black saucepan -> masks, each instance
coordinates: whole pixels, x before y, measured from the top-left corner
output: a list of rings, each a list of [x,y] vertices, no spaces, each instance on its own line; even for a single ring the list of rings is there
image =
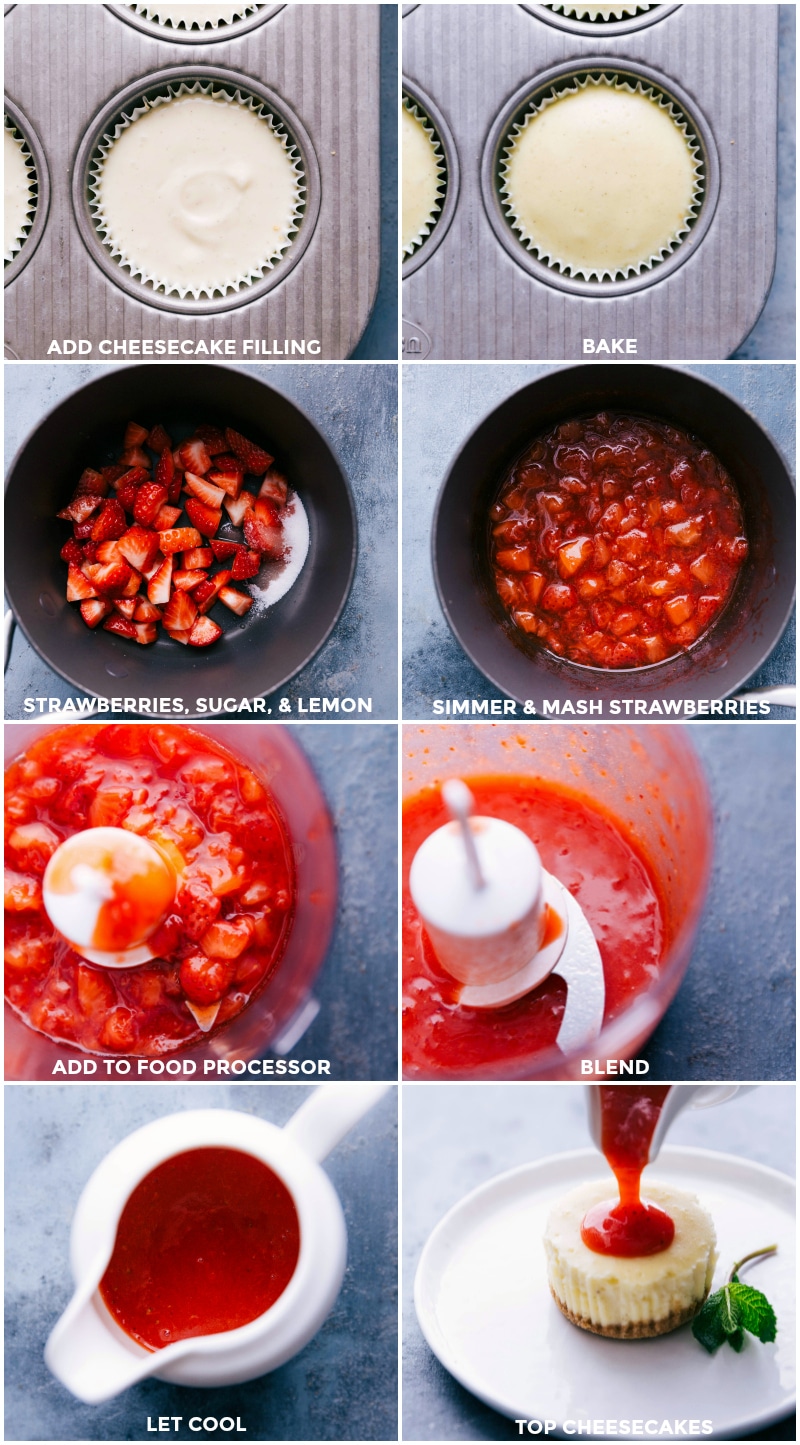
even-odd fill
[[[235,368],[204,364],[140,365],[110,371],[70,395],[42,420],[12,463],[6,496],[6,584],[10,604],[28,640],[50,666],[77,689],[99,697],[182,698],[185,716],[197,715],[197,698],[253,699],[280,688],[309,662],[336,625],[350,590],[356,559],[356,517],[348,482],[330,446],[302,410],[278,390]],[[117,459],[127,421],[153,426],[159,421],[174,438],[182,439],[200,422],[233,427],[273,454],[301,498],[309,517],[311,540],[306,564],[290,591],[269,610],[237,616],[218,603],[211,614],[225,632],[210,648],[184,647],[161,632],[156,643],[146,647],[84,624],[76,605],[65,601],[66,565],[58,555],[70,528],[54,514],[69,502],[84,466],[101,466]]]
[[[735,400],[702,378],[679,369],[645,364],[591,364],[554,370],[511,395],[476,427],[453,461],[440,491],[434,519],[432,545],[434,574],[444,615],[461,646],[488,680],[516,701],[606,699],[628,695],[665,699],[716,699],[731,695],[758,669],[779,640],[792,610],[795,579],[795,497],[791,478],[777,448],[756,420]],[[509,467],[536,435],[564,421],[604,409],[632,412],[673,423],[699,436],[725,465],[736,482],[751,548],[729,604],[705,637],[686,653],[648,668],[607,670],[578,665],[558,658],[515,628],[497,599],[488,558],[487,512]]]

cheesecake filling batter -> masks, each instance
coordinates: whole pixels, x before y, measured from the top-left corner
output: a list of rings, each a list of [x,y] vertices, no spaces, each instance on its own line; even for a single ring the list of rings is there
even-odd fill
[[[4,259],[8,263],[21,248],[33,219],[35,208],[35,198],[31,187],[35,177],[34,167],[16,131],[6,122],[4,128]]]
[[[422,243],[431,230],[443,202],[446,174],[443,157],[434,131],[413,105],[404,100],[401,109],[402,141],[402,249],[404,257],[412,254]]]
[[[290,244],[298,225],[303,182],[298,156],[287,136],[275,128],[267,114],[224,93],[191,93],[185,92],[156,102],[121,122],[101,146],[103,153],[94,166],[92,207],[98,228],[120,264],[161,290],[197,297],[235,289],[253,282],[277,261]]]

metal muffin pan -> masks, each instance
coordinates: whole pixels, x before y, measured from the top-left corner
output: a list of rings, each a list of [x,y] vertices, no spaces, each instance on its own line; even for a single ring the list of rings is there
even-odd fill
[[[269,6],[244,22],[196,35],[194,43],[161,25],[134,26],[123,5],[15,5],[5,21],[6,86],[11,98],[39,138],[50,176],[50,210],[36,254],[5,290],[5,336],[12,353],[21,359],[45,359],[52,339],[87,339],[97,360],[99,340],[174,339],[208,343],[232,338],[242,359],[241,341],[252,338],[283,347],[286,339],[320,342],[311,359],[339,359],[351,354],[366,324],[377,286],[379,259],[379,17],[377,4]],[[266,101],[302,151],[306,175],[306,212],[296,237],[285,256],[261,282],[205,308],[158,295],[136,283],[107,255],[87,211],[83,178],[101,124],[164,75],[214,79],[233,76]]]
[[[27,117],[23,115],[15,105],[6,98],[5,103],[5,113],[24,139],[33,161],[36,173],[36,207],[31,228],[19,251],[4,268],[4,286],[11,284],[31,259],[44,234],[50,203],[50,184],[46,158],[39,138]]]
[[[260,5],[253,13],[229,22],[223,22],[217,28],[211,27],[200,30],[195,28],[189,29],[164,24],[139,13],[131,5],[117,4],[106,7],[113,13],[139,31],[162,40],[166,38],[184,44],[212,44],[242,35],[260,25],[284,8],[283,5]]]
[[[433,127],[443,153],[446,171],[446,188],[442,208],[437,212],[435,223],[424,244],[403,260],[402,273],[404,278],[414,272],[420,265],[425,264],[432,251],[443,241],[455,213],[459,188],[459,173],[458,154],[447,123],[436,105],[416,87],[404,84],[402,93],[415,103]]]
[[[451,130],[460,165],[460,191],[452,222],[442,244],[403,281],[404,351],[408,359],[582,359],[584,340],[635,340],[638,359],[705,359],[730,357],[753,326],[763,306],[774,270],[777,221],[777,5],[681,5],[660,7],[650,24],[609,25],[577,21],[568,29],[553,22],[561,18],[537,5],[420,5],[403,23],[403,69],[409,87],[431,96]],[[668,259],[635,279],[635,290],[613,281],[566,287],[568,279],[536,261],[507,223],[496,192],[496,151],[514,111],[548,79],[587,69],[640,73],[674,97],[700,137],[707,164],[706,197],[699,219]]]
[[[657,23],[679,7],[674,4],[658,4],[649,6],[639,14],[615,19],[580,19],[572,15],[563,14],[543,4],[524,4],[522,8],[544,21],[560,29],[574,34],[617,35],[624,34]]]

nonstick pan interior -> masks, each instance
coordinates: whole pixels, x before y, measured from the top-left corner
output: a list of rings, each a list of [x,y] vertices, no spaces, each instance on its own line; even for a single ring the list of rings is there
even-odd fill
[[[304,413],[278,390],[232,367],[184,364],[175,366],[139,365],[111,371],[72,394],[41,421],[12,464],[6,497],[6,585],[11,606],[27,638],[47,663],[78,690],[102,697],[183,699],[183,716],[197,715],[197,698],[251,699],[277,690],[305,666],[326,640],[342,611],[350,589],[356,558],[356,517],[348,483],[331,448]],[[272,452],[307,509],[311,536],[309,556],[292,589],[268,611],[240,618],[217,603],[210,614],[222,625],[225,635],[208,649],[182,647],[161,631],[157,643],[146,647],[85,625],[76,606],[65,600],[66,566],[58,554],[70,531],[54,514],[69,501],[84,467],[104,465],[118,456],[126,423],[132,419],[150,427],[159,421],[177,439],[201,422],[231,426]]]
[[[679,369],[649,365],[597,364],[558,369],[514,393],[477,426],[453,462],[441,489],[434,519],[432,543],[434,576],[444,614],[459,643],[490,682],[516,700],[636,697],[668,699],[715,699],[730,695],[756,671],[780,639],[792,609],[795,579],[795,493],[785,464],[770,438],[742,406],[708,382]],[[707,636],[686,653],[649,668],[606,670],[584,667],[559,659],[514,627],[496,596],[487,555],[487,511],[509,466],[536,435],[562,421],[604,409],[632,412],[668,421],[698,435],[726,466],[736,482],[751,548],[732,599]]]

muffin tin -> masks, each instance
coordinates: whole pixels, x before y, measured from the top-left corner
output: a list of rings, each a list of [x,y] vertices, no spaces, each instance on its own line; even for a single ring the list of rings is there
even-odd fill
[[[379,258],[378,55],[378,7],[374,5],[266,5],[245,18],[209,31],[179,31],[148,20],[126,5],[14,6],[5,18],[6,83],[21,130],[31,140],[37,135],[50,187],[49,215],[41,205],[41,235],[33,255],[32,234],[18,255],[27,261],[6,274],[5,330],[8,354],[21,359],[44,359],[53,339],[89,340],[95,358],[100,340],[176,339],[196,343],[233,339],[239,358],[245,338],[276,348],[248,359],[282,354],[287,340],[320,342],[311,359],[342,359],[352,351],[365,327],[377,284]],[[112,259],[93,222],[88,204],[91,158],[106,126],[138,95],[176,79],[209,81],[254,95],[285,129],[301,155],[306,186],[304,211],[298,232],[283,257],[259,282],[222,297],[182,301],[136,281]],[[68,96],[71,103],[55,105],[52,98]]]
[[[444,120],[440,132],[450,170],[457,164],[461,182],[448,231],[435,249],[423,244],[403,271],[403,348],[406,359],[570,359],[584,356],[584,340],[622,343],[622,353],[641,358],[723,358],[732,354],[753,326],[767,297],[775,260],[777,184],[777,5],[658,5],[620,21],[582,21],[540,4],[483,6],[418,6],[403,21],[404,86]],[[705,192],[697,221],[665,261],[625,281],[579,282],[538,261],[508,224],[500,193],[498,157],[509,129],[529,101],[548,87],[591,72],[616,75],[651,85],[673,99],[697,138],[703,155]]]

